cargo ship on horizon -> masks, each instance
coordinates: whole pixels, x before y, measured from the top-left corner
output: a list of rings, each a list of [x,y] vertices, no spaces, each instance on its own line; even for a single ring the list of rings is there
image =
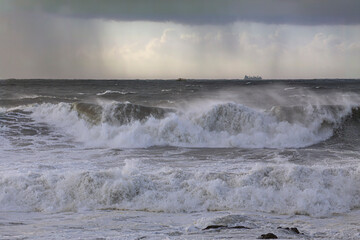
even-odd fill
[[[244,80],[262,80],[262,77],[260,76],[251,76],[245,75],[244,78]]]

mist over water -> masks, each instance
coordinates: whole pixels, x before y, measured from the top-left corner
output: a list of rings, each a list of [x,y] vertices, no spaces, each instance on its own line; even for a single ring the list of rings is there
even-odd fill
[[[68,230],[64,236],[76,238],[90,234],[93,218],[101,219],[99,236],[111,239],[147,237],[151,239],[174,238],[255,238],[269,230],[284,238],[299,237],[277,227],[298,227],[306,238],[358,238],[358,228],[350,223],[360,220],[357,213],[360,205],[360,174],[358,165],[360,140],[359,105],[360,84],[355,81],[332,80],[276,81],[132,81],[8,80],[0,82],[0,172],[0,211],[4,212],[0,225],[11,239],[19,236],[45,239],[51,231],[60,231],[65,225]],[[214,224],[230,227],[220,231],[202,230]],[[15,220],[19,235],[11,234]],[[245,226],[248,230],[234,230],[231,226]],[[30,233],[33,227],[43,229],[41,233]],[[155,226],[151,218],[164,225]],[[45,223],[53,215],[52,224]],[[120,228],[114,231],[114,226],[121,224]]]

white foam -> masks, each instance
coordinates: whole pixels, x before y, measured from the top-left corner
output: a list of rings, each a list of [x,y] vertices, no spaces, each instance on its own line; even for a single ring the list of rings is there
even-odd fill
[[[283,89],[285,90],[283,91],[293,90],[297,88],[295,87],[288,87]]]
[[[9,130],[9,128],[5,126],[0,126],[0,149],[5,150],[11,149],[10,148],[11,144],[8,138],[6,138],[4,133]],[[5,155],[4,152],[3,155]]]
[[[310,167],[290,165],[277,166],[273,165],[253,167],[248,173],[236,174],[231,174],[224,172],[213,173],[204,171],[186,172],[180,169],[165,168],[148,172],[128,162],[124,167],[116,169],[93,171],[77,171],[17,174],[8,175],[4,174],[0,176],[0,209],[4,210],[57,211],[76,211],[84,209],[92,209],[115,208],[123,209],[168,212],[194,212],[229,210],[241,210],[270,212],[280,214],[302,214],[314,216],[326,216],[337,213],[343,213],[360,206],[360,192],[358,188],[360,181],[360,173],[358,168],[342,168]]]
[[[133,121],[126,125],[119,126],[104,122],[98,125],[92,125],[80,118],[77,112],[67,103],[51,104],[46,103],[30,107],[34,119],[56,126],[79,141],[91,146],[98,146],[128,148],[145,147],[157,145],[167,145],[189,147],[222,147],[271,148],[302,147],[311,145],[327,139],[333,134],[333,127],[323,127],[324,121],[334,124],[338,123],[349,110],[334,115],[327,112],[314,112],[310,107],[307,111],[310,117],[304,122],[294,122],[282,121],[278,119],[271,113],[246,107],[240,104],[230,103],[210,105],[199,110],[185,110],[181,112],[171,112],[161,119],[151,117],[144,121]],[[113,109],[108,107],[104,109]]]
[[[134,92],[128,92],[118,91],[110,90],[106,90],[106,91],[99,93],[95,94],[99,96],[110,94],[119,94],[123,95],[130,94],[134,94]]]

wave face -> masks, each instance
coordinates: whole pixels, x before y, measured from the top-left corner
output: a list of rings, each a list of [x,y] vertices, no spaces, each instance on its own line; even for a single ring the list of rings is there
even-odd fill
[[[326,105],[318,106],[309,105],[304,107],[274,107],[267,111],[259,110],[234,103],[227,103],[211,104],[200,109],[174,110],[157,107],[151,107],[127,103],[115,103],[98,104],[80,103],[39,104],[25,109],[32,112],[32,117],[38,121],[45,122],[61,129],[75,138],[75,139],[91,146],[101,146],[121,148],[133,148],[155,146],[210,147],[270,148],[296,148],[308,146],[324,141],[334,135],[335,130],[340,128],[349,116],[356,116],[358,110],[349,106],[330,106]]]
[[[279,166],[272,165],[253,167],[245,173],[229,173],[219,172],[215,173],[203,171],[187,172],[180,169],[164,168],[151,171],[144,171],[131,161],[127,161],[124,167],[110,170],[86,171],[63,171],[57,174],[53,172],[43,173],[33,173],[9,175],[3,174],[0,178],[0,183],[2,190],[0,194],[1,210],[50,211],[74,211],[88,209],[112,209],[137,210],[165,212],[194,212],[232,210],[239,210],[243,209],[281,214],[303,214],[313,216],[325,216],[337,213],[344,213],[360,206],[360,191],[358,187],[360,183],[360,173],[358,168],[340,168],[286,165]]]
[[[95,124],[103,123],[105,122],[114,125],[121,125],[128,124],[134,121],[142,121],[150,117],[159,118],[163,118],[166,112],[171,111],[168,109],[158,108],[154,107],[150,107],[139,105],[127,103],[116,103],[108,105],[102,106],[94,104],[88,103],[83,103],[79,102],[73,104],[73,108],[78,112],[80,117],[84,117],[86,120]]]

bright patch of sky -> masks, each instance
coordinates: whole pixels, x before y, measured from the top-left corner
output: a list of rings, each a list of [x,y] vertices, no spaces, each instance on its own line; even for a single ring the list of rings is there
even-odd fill
[[[242,78],[246,73],[251,75],[258,74],[270,78],[301,78],[352,77],[360,75],[360,70],[357,65],[360,60],[360,30],[358,26],[314,26],[270,25],[238,22],[220,26],[203,25],[199,26],[190,26],[171,23],[128,22],[104,22],[104,30],[102,39],[104,48],[104,55],[114,76],[119,76],[141,78],[175,78],[181,76],[199,78]]]

